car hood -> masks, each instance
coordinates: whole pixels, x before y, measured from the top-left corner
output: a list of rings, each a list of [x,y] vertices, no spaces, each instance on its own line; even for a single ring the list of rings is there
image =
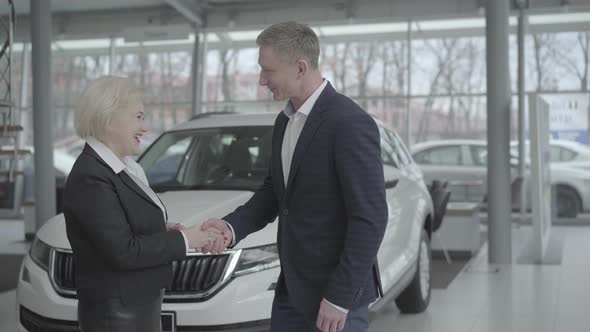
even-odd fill
[[[200,224],[209,218],[221,218],[231,212],[236,208],[246,202],[253,194],[252,192],[240,191],[171,191],[159,195],[167,210],[168,216],[168,222],[178,222],[188,227],[195,225]],[[66,233],[64,214],[59,214],[46,222],[38,232],[37,235],[42,241],[56,248],[71,249]],[[245,248],[273,243],[276,242],[277,223],[273,222],[260,231],[250,235],[239,243],[235,248]]]

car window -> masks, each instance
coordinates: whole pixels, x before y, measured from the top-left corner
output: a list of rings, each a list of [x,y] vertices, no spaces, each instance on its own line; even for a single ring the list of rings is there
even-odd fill
[[[231,127],[199,129],[167,133],[161,136],[144,154],[139,161],[146,171],[149,183],[156,191],[209,189],[214,190],[256,190],[262,183],[268,172],[271,149],[272,126],[253,126],[251,127]]]
[[[400,163],[397,156],[395,146],[391,142],[387,133],[385,129],[379,126],[380,135],[381,153],[382,160],[384,165],[392,166],[398,168],[399,168]]]
[[[559,147],[551,146],[550,149],[550,162],[559,162],[560,160],[560,156],[561,148]]]
[[[475,146],[471,145],[470,148],[473,164],[477,166],[487,166],[487,148],[483,146]]]
[[[154,184],[175,180],[178,173],[180,165],[192,140],[190,136],[185,138],[181,139],[168,147],[160,156],[152,166],[146,173],[149,183]]]
[[[398,159],[403,166],[407,165],[411,163],[411,159],[403,144],[401,140],[396,134],[391,131],[387,130],[385,130],[388,136],[389,140],[389,141],[395,148],[395,152]]]
[[[416,162],[423,164],[457,166],[462,164],[461,159],[461,151],[460,146],[455,145],[451,146],[442,146],[431,148],[416,154],[415,158]]]
[[[569,149],[565,148],[561,148],[560,155],[560,161],[565,162],[573,160],[577,155],[577,153]]]

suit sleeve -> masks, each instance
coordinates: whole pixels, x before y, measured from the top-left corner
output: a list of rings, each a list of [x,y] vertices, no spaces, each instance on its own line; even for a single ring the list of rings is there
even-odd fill
[[[272,165],[269,165],[269,170],[263,184],[245,204],[239,207],[233,212],[222,218],[230,224],[233,229],[235,236],[232,246],[243,239],[248,235],[265,227],[268,223],[273,222],[277,215],[278,209],[278,202],[273,188],[272,169]]]
[[[232,228],[234,236],[232,247],[248,235],[257,231],[263,228],[269,223],[274,221],[278,212],[278,201],[274,191],[272,173],[273,166],[272,163],[272,155],[269,162],[268,173],[262,185],[246,203],[239,207],[233,212],[227,215],[223,218]],[[276,129],[279,122],[280,114],[275,121],[274,128]],[[273,133],[273,143],[276,138]]]
[[[74,218],[76,225],[90,240],[92,245],[105,260],[110,265],[116,270],[133,270],[167,264],[174,260],[182,259],[187,255],[183,235],[178,231],[162,232],[147,236],[134,234],[127,220],[114,186],[109,178],[91,174],[87,174],[76,180],[77,184],[70,188],[73,194],[68,196],[71,204],[65,204],[64,208],[66,216],[70,213]]]
[[[346,208],[346,224],[347,228],[344,248],[337,266],[331,277],[324,294],[325,299],[336,305],[350,310],[363,290],[362,288],[371,274],[376,258],[387,224],[387,210],[380,145],[380,135],[376,124],[372,118],[366,114],[360,113],[340,119],[340,124],[336,130],[334,153],[336,173]]]

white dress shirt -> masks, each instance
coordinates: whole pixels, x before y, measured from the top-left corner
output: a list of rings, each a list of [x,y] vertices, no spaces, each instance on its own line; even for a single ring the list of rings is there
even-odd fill
[[[103,143],[93,137],[89,137],[85,139],[88,144],[111,169],[117,174],[123,171],[125,171],[130,177],[148,196],[161,210],[167,224],[167,215],[165,207],[154,191],[149,186],[148,180],[142,167],[131,157],[127,156],[122,159],[120,159]],[[181,231],[185,243],[185,247],[188,251],[189,247],[188,244],[188,240],[185,234]]]
[[[322,93],[328,82],[326,79],[323,82],[301,106],[298,110],[294,110],[292,103],[288,102],[283,112],[289,119],[284,134],[281,154],[284,180],[285,186],[287,185],[293,154],[298,140],[309,115],[321,93]]]

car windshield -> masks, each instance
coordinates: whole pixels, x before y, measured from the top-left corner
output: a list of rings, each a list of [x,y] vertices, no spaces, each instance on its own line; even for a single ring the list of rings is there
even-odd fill
[[[253,191],[259,188],[267,174],[271,149],[272,126],[242,126],[198,129],[169,132],[164,134],[140,157],[139,162],[144,169],[151,187],[157,192],[185,190],[246,190]]]

